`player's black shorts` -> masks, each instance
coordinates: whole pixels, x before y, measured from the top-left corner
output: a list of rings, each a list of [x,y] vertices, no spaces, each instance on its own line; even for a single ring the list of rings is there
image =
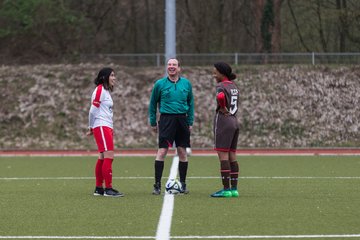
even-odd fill
[[[186,114],[161,114],[160,119],[158,124],[159,132],[159,148],[167,148],[172,147],[175,140],[176,147],[183,147],[185,148],[190,147],[190,132]]]

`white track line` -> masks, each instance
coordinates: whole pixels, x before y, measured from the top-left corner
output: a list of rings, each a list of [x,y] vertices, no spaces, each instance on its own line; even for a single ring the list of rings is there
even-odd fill
[[[170,234],[172,218],[174,203],[174,195],[170,194],[166,194],[166,192],[165,192],[163,205],[158,225],[156,236],[156,240],[169,240],[170,238]],[[169,179],[176,179],[177,173],[178,168],[179,158],[178,156],[174,156],[171,167],[170,172]]]

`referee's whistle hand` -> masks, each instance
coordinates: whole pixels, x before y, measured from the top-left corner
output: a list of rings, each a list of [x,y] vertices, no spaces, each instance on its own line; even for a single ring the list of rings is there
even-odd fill
[[[156,133],[157,131],[157,126],[151,126],[152,131]]]

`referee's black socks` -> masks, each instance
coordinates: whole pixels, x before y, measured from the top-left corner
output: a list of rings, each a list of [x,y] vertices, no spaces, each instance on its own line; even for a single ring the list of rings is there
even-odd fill
[[[179,173],[180,181],[181,183],[185,183],[186,182],[186,178],[188,166],[188,161],[185,162],[179,161]]]
[[[161,180],[164,167],[164,161],[156,160],[155,161],[154,167],[155,169],[155,183],[160,183],[161,186]]]

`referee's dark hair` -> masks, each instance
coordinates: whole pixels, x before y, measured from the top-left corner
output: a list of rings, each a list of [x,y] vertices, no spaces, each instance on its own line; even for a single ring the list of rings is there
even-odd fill
[[[226,76],[229,80],[233,80],[236,79],[236,76],[233,72],[232,74],[232,69],[227,63],[223,62],[218,62],[214,64],[214,66],[217,70],[220,73]]]

